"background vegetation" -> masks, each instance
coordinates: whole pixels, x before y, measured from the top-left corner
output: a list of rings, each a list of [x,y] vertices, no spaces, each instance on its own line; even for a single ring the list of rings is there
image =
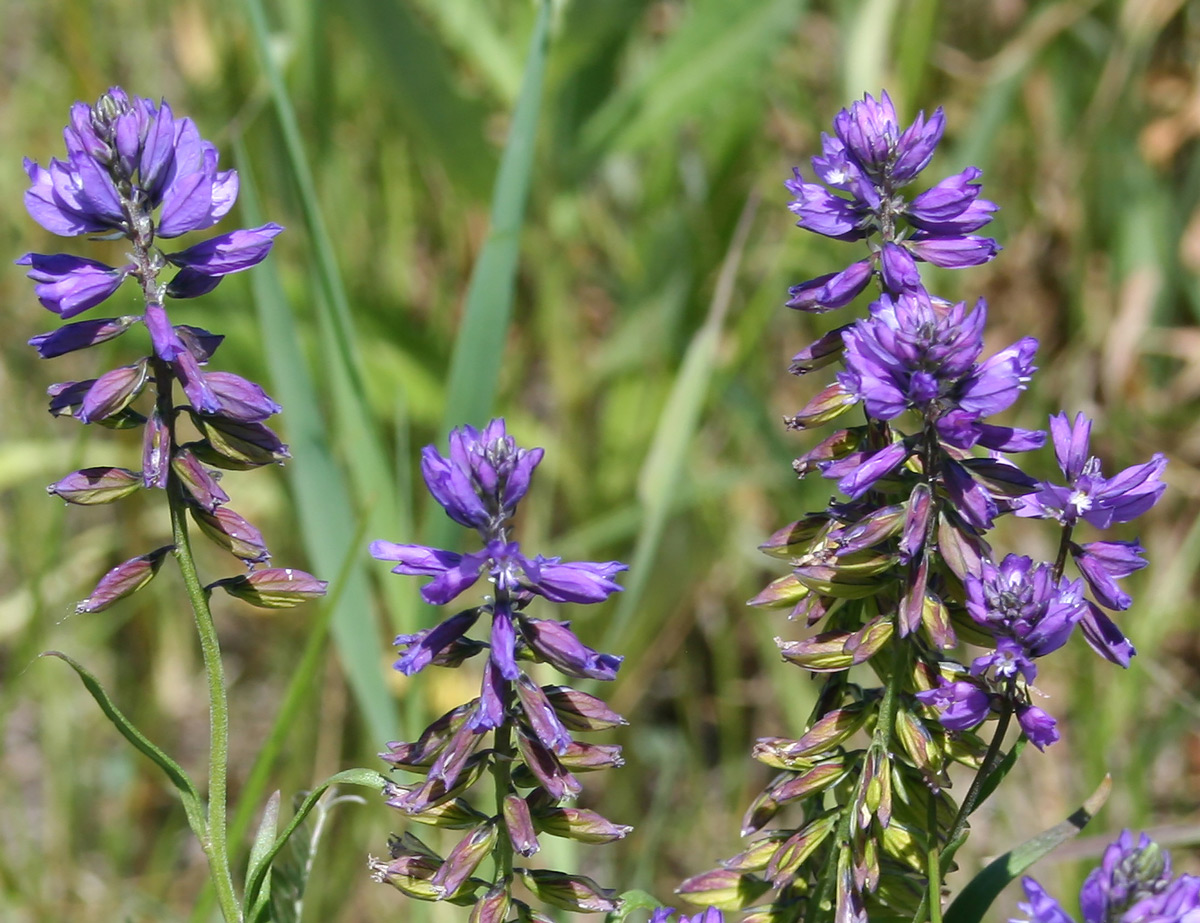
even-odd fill
[[[904,117],[944,104],[949,135],[928,176],[982,166],[986,195],[1003,206],[992,229],[1006,249],[989,267],[935,278],[939,293],[991,303],[991,347],[1036,334],[1042,371],[1010,419],[1034,427],[1060,407],[1097,416],[1094,444],[1111,472],[1164,450],[1171,490],[1140,528],[1153,566],[1130,580],[1137,604],[1122,620],[1140,652],[1128,674],[1100,662],[1078,639],[1043,670],[1048,707],[1064,721],[1064,741],[1018,770],[976,822],[964,869],[1060,819],[1110,770],[1116,793],[1074,855],[1094,855],[1121,826],[1157,827],[1183,867],[1200,830],[1200,642],[1192,597],[1200,548],[1200,159],[1200,4],[1183,0],[571,0],[555,5],[548,45],[531,48],[537,5],[516,0],[278,0],[175,0],[0,0],[0,254],[63,250],[24,214],[22,158],[59,156],[68,106],[117,83],[191,115],[243,175],[240,225],[271,219],[288,226],[268,264],[173,314],[227,334],[222,366],[264,381],[286,407],[279,424],[296,457],[285,469],[228,476],[238,509],[262,527],[280,563],[306,565],[343,588],[329,604],[269,616],[222,601],[218,617],[232,690],[235,791],[293,793],[348,765],[379,766],[374,753],[474,693],[474,680],[437,670],[405,684],[389,670],[391,634],[432,620],[410,585],[364,555],[367,538],[454,540],[414,479],[415,452],[455,423],[503,413],[520,440],[548,450],[519,527],[530,550],[635,563],[622,597],[578,619],[585,639],[628,658],[610,699],[633,723],[620,737],[629,763],[585,798],[637,832],[617,846],[582,848],[577,859],[605,884],[654,889],[665,900],[679,880],[736,851],[738,818],[764,779],[746,757],[753,738],[799,727],[813,691],[801,672],[780,662],[772,638],[803,629],[743,605],[776,571],[754,548],[775,527],[824,502],[833,485],[795,482],[788,465],[815,437],[785,433],[780,421],[820,387],[786,375],[789,356],[838,319],[802,317],[782,307],[788,285],[846,264],[845,246],[794,230],[781,181],[813,153],[836,110],[886,86]],[[83,463],[137,464],[131,439],[47,416],[44,387],[115,364],[131,345],[42,363],[24,340],[54,326],[17,266],[0,275],[0,489],[0,918],[16,922],[203,919],[203,862],[176,803],[145,760],[124,744],[62,665],[35,655],[59,647],[89,665],[151,738],[200,772],[207,732],[203,679],[178,578],[169,570],[132,602],[100,615],[73,617],[71,608],[108,566],[162,542],[165,510],[141,499],[94,510],[68,509],[44,496],[43,485]],[[400,817],[375,801],[338,806],[325,829],[305,919],[343,922],[401,918],[414,908],[365,877],[365,853],[380,853]],[[1001,536],[1010,551],[1051,555],[1050,532],[1019,522]],[[1038,870],[1070,887],[1083,867],[1061,859]],[[201,563],[215,579],[237,568],[215,554]],[[289,683],[298,712],[276,721]],[[518,238],[524,173],[532,179]],[[523,117],[514,115],[530,59]],[[1029,463],[1049,475],[1049,453]],[[265,740],[275,749],[251,771]]]

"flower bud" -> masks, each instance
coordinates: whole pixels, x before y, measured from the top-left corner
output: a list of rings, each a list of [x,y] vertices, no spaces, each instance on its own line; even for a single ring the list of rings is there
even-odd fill
[[[828,332],[793,357],[790,372],[795,375],[801,375],[827,366],[841,357],[844,351],[842,333],[852,325],[847,324]]]
[[[634,828],[630,826],[614,824],[595,811],[569,807],[544,807],[535,812],[533,816],[534,822],[538,829],[553,836],[570,839],[587,844],[599,844],[608,843],[625,837]]]
[[[829,712],[823,716],[797,741],[793,752],[793,756],[814,756],[832,749],[845,741],[865,723],[869,710],[869,703],[865,701],[852,703]]]
[[[756,872],[765,869],[778,848],[790,836],[787,831],[773,829],[754,841],[742,852],[733,857],[722,861],[722,867],[729,870],[741,872]]]
[[[824,514],[813,514],[779,529],[767,541],[760,545],[759,549],[769,556],[782,559],[797,558],[808,552],[812,544],[827,531],[830,525],[830,519]]]
[[[168,480],[170,444],[170,431],[156,409],[151,414],[143,429],[142,481],[145,488],[165,489]]]
[[[612,710],[599,698],[566,686],[544,686],[542,689],[564,726],[570,730],[579,731],[595,731],[604,730],[628,724],[627,720]]]
[[[928,525],[928,520],[932,504],[932,493],[928,484],[920,481],[912,490],[906,509],[906,516],[900,546],[902,559],[909,560],[916,557],[924,546]]]
[[[839,782],[847,773],[846,758],[842,755],[818,762],[794,776],[771,786],[769,790],[776,803],[782,806],[825,790]]]
[[[944,513],[939,517],[938,530],[938,549],[942,558],[953,573],[961,580],[965,580],[968,574],[979,574],[982,559],[988,552],[987,543],[977,536],[967,533],[966,528],[957,524],[957,516],[952,523],[950,515]]]
[[[556,753],[562,754],[573,740],[558,717],[553,707],[540,687],[522,673],[515,684],[517,695],[530,726],[541,742]]]
[[[624,763],[621,753],[621,746],[613,744],[595,744],[573,741],[563,753],[556,755],[564,768],[576,772],[582,772],[622,767]]]
[[[228,507],[219,507],[211,512],[192,507],[189,511],[195,523],[208,538],[237,557],[249,563],[260,563],[269,560],[270,554],[261,533],[250,523]]]
[[[920,770],[936,795],[945,783],[943,776],[944,757],[942,753],[935,744],[931,733],[919,717],[901,706],[897,711],[895,730],[902,747],[915,766]]]
[[[540,848],[528,803],[525,799],[514,793],[510,793],[503,798],[502,812],[510,841],[515,851],[519,854],[527,858],[535,854]]]
[[[819,443],[812,449],[794,460],[793,469],[800,478],[819,470],[820,463],[833,461],[844,457],[858,450],[862,445],[865,434],[865,427],[856,427],[837,431]]]
[[[220,415],[230,420],[240,423],[258,423],[277,413],[283,409],[265,393],[261,386],[233,373],[216,371],[205,373],[205,380],[220,404]]]
[[[193,502],[202,509],[211,513],[220,505],[229,501],[229,497],[218,483],[214,473],[206,469],[189,449],[180,448],[171,459],[171,467]]]
[[[579,794],[582,788],[579,782],[562,764],[556,755],[523,727],[517,727],[517,742],[524,764],[536,779],[539,786],[547,791],[556,802]]]
[[[723,868],[708,871],[687,879],[675,891],[690,902],[699,905],[709,904],[723,910],[739,910],[748,907],[772,888],[770,884],[755,876]]]
[[[504,923],[511,901],[508,883],[500,882],[490,888],[486,894],[473,905],[469,916],[468,923]]]
[[[867,661],[881,650],[891,639],[894,632],[894,626],[892,620],[885,616],[878,616],[872,619],[850,637],[846,642],[845,649],[852,654],[853,661],[856,665]]]
[[[427,769],[441,751],[463,725],[473,709],[472,703],[466,703],[448,712],[430,724],[422,733],[418,741],[410,743],[402,742],[388,742],[389,753],[380,754],[381,758],[395,767],[412,770]]]
[[[443,864],[430,880],[430,884],[444,897],[448,897],[456,893],[474,871],[490,853],[498,835],[498,826],[494,819],[475,828],[456,845],[447,856]]]
[[[858,399],[847,392],[844,386],[839,382],[835,382],[824,389],[817,395],[801,410],[793,416],[783,420],[788,429],[801,430],[825,424],[837,418],[858,403]]]
[[[123,468],[109,467],[91,467],[74,472],[47,487],[48,494],[57,496],[70,503],[80,505],[98,505],[112,502],[127,497],[142,487],[141,477],[136,473]]]
[[[828,539],[839,559],[847,555],[866,550],[880,544],[900,531],[905,520],[905,509],[903,505],[897,504],[878,509],[857,522],[830,532]]]
[[[166,554],[174,550],[174,545],[166,545],[146,554],[133,558],[118,565],[106,573],[100,580],[88,598],[77,604],[76,611],[80,613],[90,613],[102,611],[116,602],[133,594],[150,582],[158,571]]]
[[[199,365],[205,365],[224,339],[224,335],[214,334],[202,328],[186,325],[176,325],[174,329],[183,345],[192,353]]]
[[[77,416],[82,423],[91,423],[115,415],[130,405],[142,391],[148,379],[148,362],[144,359],[133,365],[115,369],[100,376],[83,397]]]
[[[620,903],[614,890],[602,888],[589,877],[548,870],[519,868],[514,870],[520,875],[525,886],[543,902],[568,911],[582,913],[609,913],[616,910]]]
[[[128,315],[117,318],[111,318],[83,321],[65,325],[53,331],[35,336],[28,341],[38,352],[41,358],[52,358],[110,340],[126,332],[133,324],[141,319],[139,315]]]
[[[774,580],[758,594],[748,601],[746,605],[768,608],[784,608],[793,606],[809,594],[809,589],[793,574],[789,574]]]
[[[854,662],[853,654],[846,651],[846,642],[854,636],[850,631],[829,631],[801,641],[786,641],[778,637],[774,639],[780,650],[784,660],[802,667],[812,672],[837,672],[848,669]]]
[[[782,887],[794,879],[801,866],[813,854],[836,827],[840,816],[840,810],[833,809],[818,816],[786,840],[776,851],[769,862],[764,874],[774,887]]]
[[[192,414],[192,418],[217,457],[227,459],[226,464],[206,456],[197,449],[197,454],[202,460],[220,467],[259,466],[281,462],[290,456],[288,449],[273,431],[261,423],[242,423],[220,416]]]
[[[464,829],[473,827],[487,820],[486,816],[476,810],[463,798],[455,797],[424,809],[420,812],[409,814],[410,819],[421,824],[446,829]]]
[[[325,596],[328,584],[305,572],[288,568],[266,568],[229,578],[219,580],[208,586],[208,591],[219,587],[229,594],[259,608],[272,609],[291,608],[304,602]]]

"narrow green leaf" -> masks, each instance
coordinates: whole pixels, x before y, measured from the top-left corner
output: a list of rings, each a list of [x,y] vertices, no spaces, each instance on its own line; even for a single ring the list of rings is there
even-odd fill
[[[804,5],[803,0],[772,0],[756,3],[731,3],[726,0],[706,0],[686,5],[686,20],[671,34],[649,66],[614,95],[587,124],[583,137],[583,148],[591,158],[606,150],[634,148],[666,138],[684,122],[696,119],[712,101],[752,84],[760,69],[768,67],[775,49],[787,40]]]
[[[248,872],[246,890],[246,902],[249,906],[256,900],[263,886],[271,864],[296,830],[306,819],[326,790],[334,785],[343,784],[356,785],[381,790],[387,781],[378,771],[365,769],[350,769],[338,773],[323,782],[309,793],[297,809],[294,817],[279,835],[271,847]]]
[[[1022,733],[1009,751],[983,783],[980,789],[975,805],[975,811],[986,801],[1015,765],[1018,759],[1028,743],[1028,738]]]
[[[745,204],[724,259],[705,322],[693,337],[659,419],[638,483],[638,492],[644,515],[627,581],[615,614],[604,637],[604,651],[624,647],[620,640],[638,609],[661,542],[664,528],[681,480],[686,455],[696,431],[716,363],[715,359],[725,318],[732,299],[736,275],[757,206],[757,198],[751,197]]]
[[[286,434],[294,456],[288,467],[306,550],[318,574],[340,575],[336,602],[330,601],[333,634],[348,683],[373,739],[386,741],[396,735],[397,717],[379,665],[382,661],[363,552],[358,549],[362,530],[356,523],[347,480],[331,454],[329,437],[319,410],[317,390],[304,361],[292,312],[273,262],[268,261],[256,268],[251,280],[274,392],[285,408]],[[250,224],[262,223],[261,209],[242,139],[234,138],[235,153],[241,166],[240,183],[243,210]]]
[[[276,835],[281,792],[275,790],[267,801],[260,824],[251,849],[247,870],[247,879],[251,872],[262,860],[273,843]],[[271,874],[268,870],[262,889],[253,906],[247,906],[246,918],[252,923],[259,920],[266,909],[271,893]]]
[[[641,910],[654,910],[661,906],[661,902],[646,891],[638,889],[622,892],[619,896],[619,902],[616,910],[606,915],[606,923],[621,923],[633,912]]]
[[[190,827],[201,842],[205,842],[207,838],[207,826],[203,802],[193,782],[180,765],[153,743],[126,718],[113,702],[97,679],[84,667],[66,654],[58,651],[45,651],[40,657],[55,657],[67,663],[79,676],[85,687],[108,719],[132,745],[158,765],[179,793]]]
[[[489,232],[474,267],[467,293],[463,319],[451,359],[442,432],[464,423],[483,425],[493,406],[514,299],[520,237],[533,168],[535,144],[549,42],[550,1],[542,0],[534,29],[520,93],[493,192]],[[446,518],[437,516],[436,504],[431,500],[428,506],[434,544],[449,545],[452,525]]]
[[[324,814],[328,809],[328,803],[318,802],[316,807],[317,821],[314,825],[306,822],[299,825],[271,866],[263,892],[269,891],[269,903],[271,908],[270,923],[300,923],[304,895],[318,836]],[[296,796],[293,807],[298,808],[303,802],[303,796]]]
[[[1106,775],[1103,781],[1078,810],[1065,820],[996,859],[967,884],[949,907],[944,917],[944,923],[980,923],[993,902],[1006,886],[1034,863],[1066,840],[1078,834],[1103,806],[1111,792],[1111,776]]]

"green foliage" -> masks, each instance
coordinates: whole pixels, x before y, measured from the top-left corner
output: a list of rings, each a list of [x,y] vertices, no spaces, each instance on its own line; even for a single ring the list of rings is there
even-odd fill
[[[1194,493],[1200,413],[1200,170],[1189,103],[1200,91],[1191,62],[1197,13],[1188,5],[1036,0],[1026,3],[570,0],[552,8],[537,132],[524,167],[531,178],[523,219],[497,282],[472,283],[494,243],[488,196],[497,194],[540,5],[484,0],[245,4],[224,0],[98,4],[0,0],[0,46],[12,79],[0,132],[0,237],[9,256],[60,247],[23,214],[21,157],[59,156],[68,105],[118,82],[191,115],[242,173],[241,224],[259,215],[289,227],[267,264],[172,315],[227,334],[221,366],[264,381],[286,409],[278,423],[295,456],[283,470],[228,475],[277,556],[332,581],[336,600],[274,616],[214,598],[231,680],[237,868],[252,849],[250,818],[270,790],[299,791],[346,765],[371,765],[382,745],[475,693],[474,680],[432,669],[410,684],[389,671],[392,634],[431,624],[413,586],[365,557],[367,539],[413,540],[437,530],[412,473],[416,448],[445,438],[452,365],[473,299],[514,294],[510,318],[490,335],[489,357],[502,359],[489,404],[522,440],[548,449],[522,529],[533,552],[636,562],[626,597],[576,621],[586,642],[626,655],[613,703],[634,722],[621,738],[629,763],[593,806],[638,829],[606,855],[581,847],[581,863],[614,862],[595,877],[666,898],[681,879],[738,850],[738,816],[761,781],[746,755],[754,738],[796,729],[810,712],[813,691],[770,639],[804,637],[804,627],[743,605],[778,569],[753,549],[777,527],[826,502],[833,485],[792,478],[789,461],[811,443],[779,425],[821,386],[820,372],[798,381],[784,374],[791,354],[843,319],[801,317],[781,307],[788,285],[834,269],[843,251],[794,230],[780,181],[815,152],[835,110],[883,82],[907,116],[945,104],[950,132],[939,164],[979,164],[1006,251],[984,271],[937,277],[945,296],[989,299],[995,344],[1038,335],[1040,374],[1009,423],[1034,427],[1059,408],[1097,415],[1095,441],[1109,471],[1165,450],[1172,491],[1140,528],[1154,566],[1127,581],[1139,604],[1121,620],[1140,652],[1126,675],[1075,642],[1037,677],[1063,721],[1064,743],[1021,761],[987,803],[988,843],[1017,842],[1077,802],[1089,780],[1112,770],[1119,794],[1094,826],[1156,825],[1197,810],[1190,740],[1200,711],[1191,595],[1200,557]],[[154,769],[96,718],[87,690],[30,664],[51,646],[88,662],[128,719],[198,778],[207,728],[202,681],[177,578],[162,575],[132,602],[92,617],[65,617],[107,567],[163,540],[164,524],[152,503],[65,512],[43,484],[83,465],[137,464],[128,439],[49,419],[39,396],[47,385],[120,363],[125,343],[41,363],[23,341],[53,325],[16,268],[0,279],[4,328],[0,434],[0,669],[0,805],[8,832],[0,844],[0,917],[9,921],[185,920],[197,904],[204,859],[185,847],[186,818]],[[350,923],[401,913],[395,893],[365,880],[364,854],[380,851],[396,819],[378,802],[331,817],[319,872],[305,885],[305,918]],[[1050,557],[1044,533],[1013,522],[997,545]],[[961,850],[947,886],[957,891],[983,864],[977,836]],[[210,553],[199,565],[216,579],[238,565]],[[1068,893],[1078,867],[1064,862],[1051,889]]]

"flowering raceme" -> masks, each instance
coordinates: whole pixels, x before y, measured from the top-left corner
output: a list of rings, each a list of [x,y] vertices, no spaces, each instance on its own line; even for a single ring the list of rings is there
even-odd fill
[[[551,603],[597,603],[622,589],[612,578],[626,567],[618,562],[562,562],[559,558],[525,554],[510,536],[510,521],[544,452],[520,448],[499,418],[480,431],[466,425],[450,433],[448,458],[429,445],[422,452],[422,473],[428,489],[452,520],[478,532],[481,549],[464,554],[422,545],[374,541],[370,548],[374,558],[395,563],[394,573],[433,577],[422,589],[424,599],[435,606],[451,603],[485,576],[492,592],[482,603],[456,613],[428,629],[395,638],[401,654],[394,668],[410,676],[431,665],[455,667],[486,649],[480,696],[436,720],[417,741],[392,743],[383,758],[395,768],[424,774],[425,782],[385,787],[386,802],[419,823],[471,828],[469,833],[444,859],[410,833],[391,841],[391,862],[371,860],[374,877],[417,899],[471,901],[487,919],[499,923],[511,905],[526,918],[530,908],[510,895],[514,874],[542,901],[576,912],[607,912],[617,907],[612,893],[584,876],[513,866],[513,853],[528,857],[539,851],[538,832],[597,844],[624,837],[631,828],[611,822],[595,812],[562,805],[582,791],[575,772],[622,765],[619,747],[578,742],[573,734],[610,728],[626,722],[597,698],[564,685],[538,685],[521,665],[530,660],[547,663],[568,677],[613,680],[622,659],[587,648],[564,621],[531,617],[525,610],[539,597]],[[490,816],[473,809],[462,796],[486,770],[495,777],[498,802]],[[470,876],[489,854],[497,871],[491,884]],[[470,639],[466,634],[482,617],[491,617],[487,642]],[[483,733],[493,732],[493,748],[480,752]]]
[[[1133,647],[1099,607],[1126,608],[1131,602],[1116,582],[1144,565],[1137,542],[1074,543],[1070,534],[1081,520],[1100,528],[1144,514],[1162,494],[1162,456],[1107,479],[1088,452],[1089,421],[1053,417],[1049,426],[1066,487],[1037,481],[1007,456],[1043,447],[1047,433],[992,422],[1012,406],[1035,372],[1036,340],[1028,336],[984,358],[987,305],[949,302],[925,290],[921,263],[957,268],[986,263],[1000,250],[993,240],[973,234],[990,221],[996,205],[980,196],[979,170],[972,166],[909,198],[902,191],[929,163],[946,126],[942,109],[903,128],[887,94],[868,96],[839,113],[812,164],[821,184],[806,182],[798,170],[787,184],[798,226],[833,239],[867,243],[867,258],[792,288],[789,306],[816,314],[847,305],[874,281],[879,289],[866,314],[825,334],[793,357],[792,372],[801,375],[841,362],[834,380],[785,423],[805,431],[861,408],[865,421],[836,431],[794,461],[796,473],[834,479],[844,497],[779,529],[761,548],[791,568],[750,601],[754,606],[787,608],[821,631],[798,641],[776,639],[785,660],[825,678],[805,731],[798,739],[762,738],[752,754],[778,773],[745,812],[742,834],[755,837],[743,853],[683,883],[681,895],[726,910],[745,909],[770,892],[771,900],[751,910],[753,920],[920,919],[942,896],[941,878],[1000,759],[1010,720],[1040,749],[1060,737],[1053,716],[1032,703],[1042,659],[1066,644],[1077,625],[1092,646],[1110,660],[1128,666]],[[1056,561],[996,555],[985,536],[999,517],[1009,514],[1057,520],[1063,531]],[[976,774],[960,805],[948,792],[950,762],[964,763]],[[984,649],[965,666],[948,657],[961,640]],[[798,809],[799,820],[768,830],[777,815]],[[991,745],[981,734],[995,720]],[[1080,576],[1064,574],[1073,558]]]
[[[29,340],[43,358],[52,358],[117,338],[141,323],[149,334],[150,354],[92,379],[50,386],[50,413],[116,429],[143,429],[142,469],[99,467],[74,472],[49,487],[49,492],[78,505],[108,503],[142,489],[166,489],[204,534],[250,567],[249,574],[211,584],[259,606],[291,605],[324,593],[324,583],[296,569],[254,568],[270,559],[260,532],[228,506],[218,469],[243,469],[283,461],[288,449],[263,421],[281,410],[260,386],[232,373],[205,369],[224,337],[194,326],[171,324],[165,299],[193,297],[211,291],[224,276],[250,268],[264,259],[281,227],[276,224],[229,232],[174,252],[163,252],[157,242],[211,227],[232,209],[239,187],[235,170],[218,170],[218,152],[189,118],[175,118],[171,108],[113,87],[94,104],[75,103],[64,133],[67,160],[52,159],[46,168],[28,159],[24,163],[31,184],[24,198],[28,212],[45,229],[61,236],[104,235],[129,241],[128,263],[117,267],[73,255],[28,253],[16,262],[27,267],[40,303],[65,321],[108,300],[128,278],[142,290],[143,313],[77,321]],[[166,547],[118,565],[79,606],[80,611],[100,611],[149,582]],[[185,445],[177,442],[177,422],[182,408],[201,436]],[[153,408],[145,415],[133,406],[150,383],[154,393]],[[177,407],[173,394],[178,382],[186,407]],[[181,268],[168,280],[162,275],[170,264]]]

